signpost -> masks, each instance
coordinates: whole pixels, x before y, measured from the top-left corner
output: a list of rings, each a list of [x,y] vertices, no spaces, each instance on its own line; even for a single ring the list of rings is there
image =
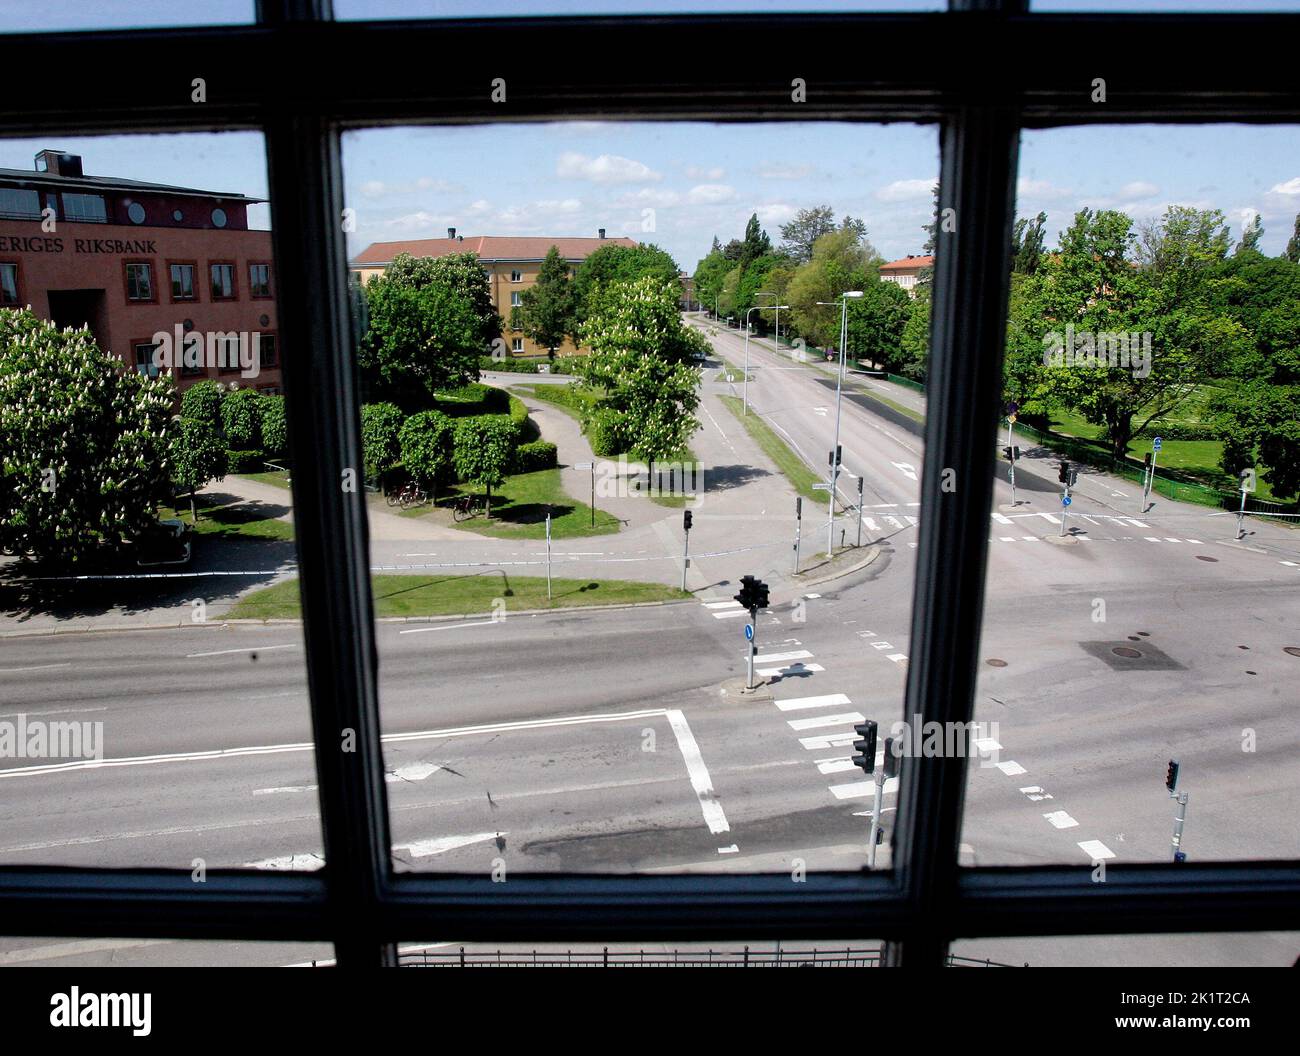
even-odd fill
[[[549,505],[548,507],[545,525],[546,533],[547,574],[548,602],[552,600],[551,567],[551,513]]]
[[[794,546],[794,574],[799,574],[801,530],[802,504],[802,496],[796,497],[796,532]]]
[[[591,501],[590,505],[591,515],[591,528],[595,526],[595,516],[596,509],[594,500],[595,494],[595,487],[594,462],[585,462],[574,465],[577,470],[582,470],[586,469],[591,471]]]
[[[1149,495],[1153,486],[1158,454],[1162,447],[1162,437],[1156,436],[1153,440],[1151,453],[1144,485],[1141,513],[1147,513]]]
[[[1017,419],[1017,414],[1019,407],[1018,402],[1012,401],[1007,404],[1007,416],[1008,420],[1007,433],[1007,447],[1011,454],[1009,458],[1009,475],[1011,491],[1011,505],[1016,507],[1015,488],[1015,463],[1012,428]]]
[[[1173,862],[1182,864],[1186,859],[1186,855],[1181,849],[1181,842],[1187,807],[1188,795],[1187,791],[1178,792],[1177,787],[1180,765],[1177,760],[1170,760],[1167,768],[1166,786],[1170,796],[1178,805],[1178,810],[1174,820],[1174,828],[1172,840]]]

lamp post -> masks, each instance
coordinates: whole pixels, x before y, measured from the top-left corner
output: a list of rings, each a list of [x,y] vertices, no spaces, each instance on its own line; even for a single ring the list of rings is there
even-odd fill
[[[839,368],[837,375],[835,435],[831,453],[831,465],[828,510],[828,534],[827,557],[829,562],[833,555],[833,529],[835,490],[839,467],[839,442],[841,415],[841,393],[846,361],[847,319],[847,300],[861,298],[864,294],[860,291],[847,291],[842,296],[840,302],[816,302],[820,305],[833,306],[838,303],[841,308],[841,334]]]
[[[744,370],[742,381],[742,414],[746,416],[748,412],[747,397],[747,387],[749,366],[748,351],[750,328],[750,315],[757,310],[775,307],[779,312],[779,308],[788,306],[765,306],[755,305],[746,312],[745,323]]]

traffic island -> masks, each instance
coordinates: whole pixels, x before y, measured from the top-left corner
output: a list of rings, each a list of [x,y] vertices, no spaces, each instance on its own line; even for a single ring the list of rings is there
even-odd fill
[[[746,702],[756,701],[769,702],[774,699],[768,682],[764,679],[756,680],[756,686],[752,689],[746,688],[746,680],[743,676],[723,681],[719,687],[719,695],[729,702],[741,701]]]
[[[829,560],[822,554],[818,561],[808,565],[791,577],[791,582],[802,587],[810,586],[830,581],[859,571],[869,566],[879,555],[882,549],[876,543],[865,547],[851,547],[837,552]]]

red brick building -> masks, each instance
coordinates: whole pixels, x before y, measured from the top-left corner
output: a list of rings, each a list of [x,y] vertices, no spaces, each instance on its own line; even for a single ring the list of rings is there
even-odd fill
[[[83,174],[80,156],[45,149],[36,156],[35,171],[0,168],[0,307],[26,307],[61,326],[88,326],[99,345],[142,373],[173,373],[180,389],[206,376],[232,386],[279,392],[281,379],[270,232],[248,229],[247,207],[260,201],[246,196]],[[154,338],[161,333],[172,338],[160,346]],[[166,354],[181,339],[175,360]]]

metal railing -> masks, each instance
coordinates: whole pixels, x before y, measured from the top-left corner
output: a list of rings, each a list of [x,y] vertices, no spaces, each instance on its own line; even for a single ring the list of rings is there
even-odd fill
[[[610,950],[607,946],[596,950],[477,950],[471,951],[462,946],[454,950],[399,950],[398,966],[419,967],[524,967],[555,968],[572,967],[639,968],[688,967],[877,967],[881,965],[881,948],[839,947],[817,947],[800,949],[764,948],[760,950],[746,946],[739,950]],[[1012,967],[992,960],[963,957],[948,954],[946,964],[953,967]]]

